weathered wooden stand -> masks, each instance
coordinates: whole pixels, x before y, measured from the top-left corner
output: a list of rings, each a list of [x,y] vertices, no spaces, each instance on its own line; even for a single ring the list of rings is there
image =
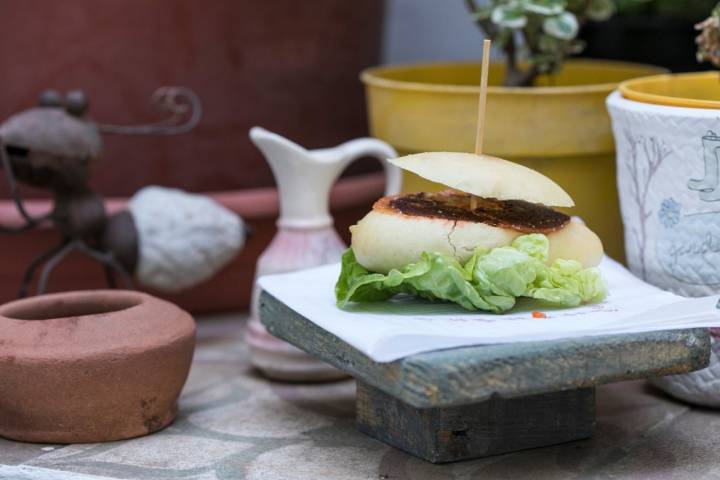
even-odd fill
[[[710,340],[706,330],[693,330],[582,338],[570,340],[456,348],[415,355],[389,363],[377,363],[338,338],[301,316],[264,291],[260,298],[260,317],[268,331],[352,375],[357,379],[357,421],[359,430],[373,437],[433,463],[449,462],[556,444],[591,437],[595,423],[595,385],[625,380],[687,372],[706,367],[709,359]]]

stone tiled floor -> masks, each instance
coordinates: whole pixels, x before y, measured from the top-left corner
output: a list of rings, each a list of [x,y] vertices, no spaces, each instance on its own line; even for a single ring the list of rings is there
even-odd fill
[[[594,439],[557,446],[448,465],[432,465],[390,448],[355,431],[353,423],[354,382],[309,385],[269,383],[250,370],[242,337],[244,318],[238,314],[202,320],[199,331],[199,343],[191,375],[182,397],[180,418],[170,427],[155,435],[122,442],[70,446],[25,444],[0,440],[0,480],[132,479],[248,480],[300,479],[378,479],[395,480],[496,479],[531,480],[574,478],[591,479],[720,478],[720,412],[695,408],[676,402],[641,382],[630,382],[598,388],[598,427]]]

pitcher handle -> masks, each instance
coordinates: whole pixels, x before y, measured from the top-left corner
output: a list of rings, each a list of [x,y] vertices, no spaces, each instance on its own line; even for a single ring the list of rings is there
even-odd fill
[[[381,163],[384,169],[386,178],[385,187],[385,195],[394,195],[400,193],[402,186],[402,181],[401,170],[396,166],[390,163],[387,159],[397,157],[397,154],[393,147],[383,141],[373,138],[359,138],[342,144],[336,147],[342,151],[341,170],[343,170],[351,163],[361,157],[370,157],[378,159]]]

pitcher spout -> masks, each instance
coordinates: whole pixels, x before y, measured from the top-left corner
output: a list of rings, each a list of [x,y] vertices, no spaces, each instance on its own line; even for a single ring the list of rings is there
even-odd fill
[[[304,157],[309,156],[309,152],[304,148],[296,143],[284,137],[261,127],[255,126],[250,129],[249,136],[254,145],[261,151],[273,170],[275,175],[274,169],[283,166],[289,162],[299,161]]]
[[[270,166],[278,186],[280,197],[280,216],[277,226],[287,228],[321,228],[331,226],[333,222],[329,212],[329,195],[331,187],[349,163],[364,156],[371,156],[379,159],[386,169],[387,174],[386,193],[397,193],[400,188],[400,174],[398,169],[387,162],[386,158],[395,156],[395,151],[388,145],[380,140],[366,138],[353,140],[335,147],[313,150],[308,150],[288,139],[260,127],[253,127],[250,131],[250,138],[263,154]]]
[[[259,127],[253,127],[250,131],[250,138],[263,154],[271,168],[278,187],[280,199],[280,215],[277,226],[284,228],[321,228],[331,226],[333,222],[328,210],[328,199],[330,189],[335,180],[335,162],[318,161],[310,151],[282,136]]]

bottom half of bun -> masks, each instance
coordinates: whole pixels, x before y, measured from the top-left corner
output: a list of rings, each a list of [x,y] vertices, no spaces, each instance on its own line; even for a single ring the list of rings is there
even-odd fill
[[[409,263],[419,260],[421,253],[427,251],[451,255],[461,262],[467,261],[479,245],[489,249],[511,244],[514,239],[524,233],[509,228],[497,227],[477,222],[455,221],[439,218],[403,215],[392,212],[373,210],[355,225],[351,227],[352,241],[351,245],[357,260],[362,266],[373,272],[385,273],[394,268],[400,268]],[[603,255],[603,246],[598,236],[578,220],[573,219],[562,228],[547,235],[550,245],[549,262],[559,258],[578,261],[586,268],[598,265]]]

